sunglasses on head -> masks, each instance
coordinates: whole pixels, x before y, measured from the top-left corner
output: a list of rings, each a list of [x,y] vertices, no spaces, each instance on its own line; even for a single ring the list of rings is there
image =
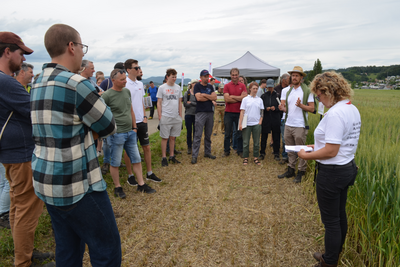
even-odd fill
[[[115,77],[118,73],[122,74],[126,73],[125,70],[119,69],[121,70],[119,70],[112,75],[111,79]]]

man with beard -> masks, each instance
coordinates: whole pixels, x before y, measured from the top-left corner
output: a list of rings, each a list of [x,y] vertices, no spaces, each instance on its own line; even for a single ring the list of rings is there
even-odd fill
[[[43,208],[43,201],[38,198],[35,194],[32,181],[32,169],[31,165],[32,155],[35,146],[32,136],[32,128],[30,112],[30,95],[21,84],[15,79],[10,76],[20,70],[26,55],[33,53],[33,50],[25,46],[20,37],[13,33],[9,32],[0,32],[0,125],[2,125],[3,134],[1,138],[0,147],[0,161],[4,166],[6,170],[6,178],[8,179],[10,187],[10,205],[9,220],[14,243],[15,266],[31,266],[35,256],[33,255],[35,230],[38,223],[38,219],[42,212]],[[47,266],[55,266],[54,262],[49,265]]]
[[[314,112],[314,103],[313,96],[310,92],[310,90],[306,85],[302,83],[302,80],[306,75],[301,67],[295,66],[292,71],[288,71],[291,76],[292,85],[286,94],[281,96],[281,105],[279,105],[279,109],[284,112],[286,112],[284,139],[286,145],[305,145],[309,127],[308,122],[308,112]],[[289,152],[288,165],[288,170],[284,173],[278,176],[278,178],[289,178],[295,176],[295,168],[297,157],[296,152]],[[302,159],[299,159],[298,172],[294,180],[295,183],[300,183],[306,170],[306,161]]]

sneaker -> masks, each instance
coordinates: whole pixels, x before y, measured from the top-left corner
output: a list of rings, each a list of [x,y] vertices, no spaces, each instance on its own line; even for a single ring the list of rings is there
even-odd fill
[[[187,153],[187,154],[191,154],[192,152],[192,148],[188,148]]]
[[[167,158],[163,157],[162,160],[161,165],[163,166],[161,167],[165,167],[168,166],[168,162]]]
[[[100,157],[102,155],[101,152],[102,151],[97,151],[97,157]]]
[[[101,166],[101,171],[103,175],[107,174],[109,170],[110,164],[108,163],[104,163],[102,167]]]
[[[274,157],[275,160],[277,161],[281,160],[280,159],[279,155],[275,154]]]
[[[153,119],[154,118],[150,116],[149,119]]]
[[[178,163],[182,163],[176,159],[175,156],[170,157],[172,156],[169,157],[169,162],[176,163],[177,164]]]
[[[197,162],[197,158],[196,157],[192,157],[191,163],[194,164],[198,163]]]
[[[9,212],[2,214],[2,216],[0,218],[0,227],[1,227],[5,228],[10,229],[9,214]]]
[[[123,190],[122,187],[117,187],[114,189],[114,193],[115,197],[120,197],[121,199],[125,199],[126,197],[126,195]]]
[[[150,180],[154,182],[161,182],[162,180],[157,177],[153,172],[151,175],[147,175],[147,180]]]
[[[138,184],[136,180],[134,175],[129,175],[127,182],[129,185],[133,186],[137,186]]]
[[[205,154],[204,156],[205,158],[216,159],[216,156],[209,154]]]
[[[143,186],[139,185],[138,186],[137,191],[142,192],[149,194],[154,193],[157,191],[151,188],[151,187],[146,184],[141,185]]]

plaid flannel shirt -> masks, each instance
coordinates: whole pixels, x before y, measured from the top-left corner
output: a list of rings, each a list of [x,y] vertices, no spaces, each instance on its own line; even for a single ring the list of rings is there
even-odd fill
[[[96,131],[101,138],[116,133],[115,121],[110,109],[99,96],[90,81],[83,77],[73,73],[63,66],[53,63],[43,65],[43,71],[34,83],[31,90],[31,116],[35,149],[32,157],[33,183],[36,195],[47,204],[58,206],[64,206],[74,204],[84,197],[86,193],[93,191],[102,191],[106,190],[106,184],[102,177],[92,131]]]

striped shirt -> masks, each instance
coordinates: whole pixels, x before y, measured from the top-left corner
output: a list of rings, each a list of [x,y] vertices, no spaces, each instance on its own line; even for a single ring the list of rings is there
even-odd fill
[[[106,184],[102,177],[95,146],[92,131],[96,132],[101,137],[105,137],[116,132],[115,121],[110,109],[104,103],[89,80],[79,75],[73,73],[63,66],[53,63],[43,65],[43,71],[34,83],[31,90],[31,116],[35,146],[32,158],[33,182],[36,195],[47,204],[58,206],[65,206],[73,204],[83,198],[86,193],[93,191],[102,191],[106,190]]]

